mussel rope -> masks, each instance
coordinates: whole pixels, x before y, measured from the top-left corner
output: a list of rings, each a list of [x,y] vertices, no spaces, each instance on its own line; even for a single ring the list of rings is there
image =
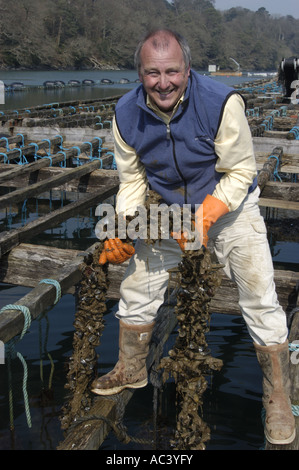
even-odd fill
[[[108,287],[108,265],[100,266],[98,260],[103,247],[103,243],[99,243],[94,252],[85,257],[82,266],[82,276],[77,288],[77,296],[79,300],[74,319],[73,351],[68,363],[67,380],[65,388],[69,390],[67,400],[62,409],[61,424],[63,429],[67,430],[72,422],[86,415],[90,409],[91,401],[91,395],[89,388],[97,367],[97,355],[95,349],[99,345],[102,332],[104,328],[103,313],[107,311],[106,302],[106,294]]]
[[[71,427],[70,419],[73,423],[73,425],[77,425],[75,424],[89,419],[88,414],[86,417],[86,411],[83,411],[81,405],[81,410],[72,410],[72,401],[75,395],[76,391],[73,386],[69,382],[68,388],[72,389],[73,398],[70,401],[65,408],[67,412],[69,407],[69,416],[64,415],[62,419],[64,425],[64,429]],[[218,369],[222,366],[222,361],[216,359],[210,358],[210,362],[205,360],[206,364],[205,369],[203,373],[207,372],[207,369],[211,370],[211,364],[213,369]],[[160,199],[159,195],[153,191],[149,191],[149,196],[146,205],[148,210],[150,208],[150,204],[159,203]],[[115,429],[122,428],[122,435],[124,431],[124,426],[121,425],[120,420],[115,428],[115,423],[110,422],[106,417],[102,416],[93,416],[93,419],[101,419],[106,422],[110,423],[111,429]],[[207,311],[207,304],[210,299],[213,295],[212,290],[209,285],[208,293],[204,293],[204,300],[205,308]],[[182,385],[177,382],[178,374],[176,378],[177,385],[180,389],[179,393],[184,400],[187,395],[187,400],[190,399],[190,394],[184,395],[183,389]],[[151,239],[148,232],[147,243],[153,243],[162,239],[160,229],[156,240]],[[93,255],[93,263],[97,263],[98,256],[96,252],[101,252],[102,247],[100,243],[98,248]],[[208,256],[209,258],[209,254],[208,250],[203,250],[201,249],[200,253],[200,257],[203,256],[203,257]],[[183,257],[185,260],[185,264],[188,263],[188,259],[190,258],[190,253],[185,253]],[[205,430],[205,424],[201,421],[196,411],[194,414],[196,422],[196,415],[202,424],[203,423],[203,427]],[[202,328],[202,324],[206,321],[199,318],[200,328]],[[96,268],[98,276],[103,267],[99,270],[98,263]],[[162,365],[160,364],[159,368],[163,368],[166,364],[165,359]],[[171,368],[168,364],[168,373],[172,373]],[[127,217],[127,224],[133,218]],[[197,407],[201,405],[200,401],[195,398],[198,402]],[[79,391],[79,395],[83,395],[83,390]],[[189,448],[184,444],[182,448]],[[92,262],[89,262],[89,266],[92,267]],[[130,243],[132,241],[127,239],[126,241]],[[194,394],[197,395],[198,391],[197,389]],[[200,448],[204,448],[204,446],[200,444]],[[198,318],[198,308],[196,312]],[[71,376],[71,371],[69,371],[69,376]],[[86,381],[86,386],[84,392],[86,391],[87,385]],[[171,220],[170,222],[170,230],[171,228]],[[176,447],[180,449],[180,445]],[[203,374],[199,371],[201,376]],[[199,379],[199,384],[201,381],[201,379]],[[159,229],[161,228],[159,223]],[[213,360],[215,363],[217,364],[213,364]],[[202,384],[204,382],[202,378]],[[80,415],[77,415],[79,411]],[[132,440],[131,436],[129,440]],[[195,255],[198,256],[198,253]],[[202,269],[205,271],[205,268]],[[205,330],[205,327],[202,329]],[[72,359],[71,363],[74,360]],[[179,269],[180,272],[180,266]],[[106,274],[107,277],[107,271]],[[207,314],[207,312],[204,313]],[[83,320],[86,321],[86,319]],[[173,360],[170,361],[173,362]],[[149,211],[148,214],[149,216]],[[108,277],[107,280],[108,282]],[[204,384],[203,387],[204,389]],[[192,396],[191,399],[192,401]],[[182,427],[182,422],[181,425]]]

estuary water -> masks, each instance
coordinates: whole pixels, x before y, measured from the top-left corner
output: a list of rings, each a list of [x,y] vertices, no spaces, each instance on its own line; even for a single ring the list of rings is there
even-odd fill
[[[23,355],[28,367],[27,391],[30,405],[31,428],[27,424],[22,387],[23,367],[17,358],[13,360],[12,390],[13,394],[13,409],[9,410],[8,386],[6,365],[0,364],[0,450],[54,450],[63,439],[59,418],[63,404],[66,399],[66,372],[65,365],[72,352],[73,321],[76,309],[75,296],[65,294],[43,320],[32,322],[30,330],[17,345],[17,350]],[[205,394],[203,418],[211,430],[211,438],[207,445],[207,450],[262,450],[264,443],[261,409],[262,377],[244,321],[241,317],[213,313],[207,340],[213,356],[221,358],[224,363],[223,368],[209,379],[209,387]],[[0,109],[17,109],[51,102],[118,95],[136,84],[137,74],[132,71],[36,72],[20,71],[0,72],[0,79],[7,84],[17,81],[25,83],[28,90],[6,94],[5,105],[0,105]],[[47,231],[31,242],[45,245],[84,250],[97,241],[94,234],[94,228],[97,221],[94,215],[94,208],[89,208],[58,227]],[[136,391],[125,412],[124,423],[130,435],[140,439],[153,439],[153,432],[155,428],[153,406],[154,388],[150,383],[146,388]],[[100,373],[109,372],[117,360],[118,350],[118,329],[114,313],[117,307],[116,302],[108,302],[108,312],[105,318],[105,330],[98,348]],[[154,437],[163,449],[167,449],[169,432],[176,425],[175,383],[170,379],[163,388],[159,433]],[[272,251],[275,264],[290,270],[299,265],[298,252],[298,243],[288,240],[276,238]],[[31,289],[0,283],[0,309],[5,305],[17,302]],[[62,80],[66,82],[70,80],[93,79],[95,86],[46,90],[37,87],[47,80]],[[101,448],[106,451],[129,450],[140,451],[146,447],[133,441],[128,444],[120,443],[111,431]],[[23,222],[15,219],[14,214],[0,212],[0,232],[10,229]],[[251,81],[260,77],[213,77],[232,85],[244,81]],[[47,207],[39,208],[30,201],[22,218],[36,217],[36,211],[48,211]],[[171,349],[177,333],[173,333],[166,344],[164,353]],[[115,82],[107,85],[101,84],[103,77]],[[14,424],[14,432],[10,432],[10,410]],[[131,83],[123,85],[119,83],[122,78],[128,78]],[[44,392],[50,387],[51,393]]]
[[[4,105],[0,105],[0,111],[6,109],[17,109],[34,106],[47,103],[76,100],[77,99],[98,99],[118,95],[131,88],[138,85],[138,75],[136,71],[130,70],[120,70],[58,71],[0,71],[0,79],[5,85],[9,86],[14,83],[22,83],[27,90],[25,91],[6,91]],[[228,76],[221,77],[217,76],[212,78],[221,81],[230,85],[238,84],[246,81],[250,82],[264,77],[261,75],[255,76],[233,77]],[[60,81],[68,85],[69,81],[75,81],[80,82],[81,86],[71,86],[59,87],[54,89],[46,88],[42,85],[47,81]],[[83,80],[91,80],[94,82],[92,86],[82,86]],[[103,84],[101,80],[108,80],[112,83]],[[130,83],[121,83],[126,80]]]

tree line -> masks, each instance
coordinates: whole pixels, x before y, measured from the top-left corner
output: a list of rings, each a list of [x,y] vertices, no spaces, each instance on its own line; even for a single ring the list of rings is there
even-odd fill
[[[215,64],[223,69],[235,69],[235,63],[230,58],[238,62],[243,70],[276,70],[283,57],[299,56],[299,20],[291,16],[271,16],[265,8],[260,8],[255,12],[245,8],[237,7],[222,12],[214,8],[214,0],[0,0],[0,68],[61,69],[121,68],[132,69],[134,52],[137,43],[144,33],[155,27],[167,27],[175,30],[184,35],[189,42],[192,54],[192,66],[198,70],[207,70],[209,64]]]

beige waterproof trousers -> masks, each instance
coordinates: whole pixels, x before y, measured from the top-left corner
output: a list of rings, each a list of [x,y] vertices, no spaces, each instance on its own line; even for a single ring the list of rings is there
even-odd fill
[[[258,207],[259,187],[247,197],[238,209],[223,216],[213,225],[209,232],[209,248],[214,250],[220,263],[224,265],[225,274],[237,283],[239,295],[239,305],[250,335],[255,343],[266,346],[283,343],[286,339],[288,332],[286,322],[286,316],[277,299],[274,281],[273,263],[266,234],[266,228]],[[154,320],[158,310],[164,301],[164,296],[168,285],[169,275],[167,270],[176,266],[180,262],[182,253],[176,241],[170,238],[154,244],[146,244],[144,240],[138,240],[135,245],[136,253],[131,259],[123,280],[120,291],[121,295],[117,317],[127,323],[136,324],[150,323]]]

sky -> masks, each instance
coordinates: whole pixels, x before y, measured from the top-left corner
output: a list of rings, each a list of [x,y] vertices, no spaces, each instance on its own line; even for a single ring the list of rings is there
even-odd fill
[[[246,8],[252,11],[256,11],[260,8],[263,7],[272,15],[278,14],[282,16],[291,15],[295,18],[299,19],[299,0],[215,0],[214,7],[218,10],[226,10],[235,7],[239,6],[243,8]]]

